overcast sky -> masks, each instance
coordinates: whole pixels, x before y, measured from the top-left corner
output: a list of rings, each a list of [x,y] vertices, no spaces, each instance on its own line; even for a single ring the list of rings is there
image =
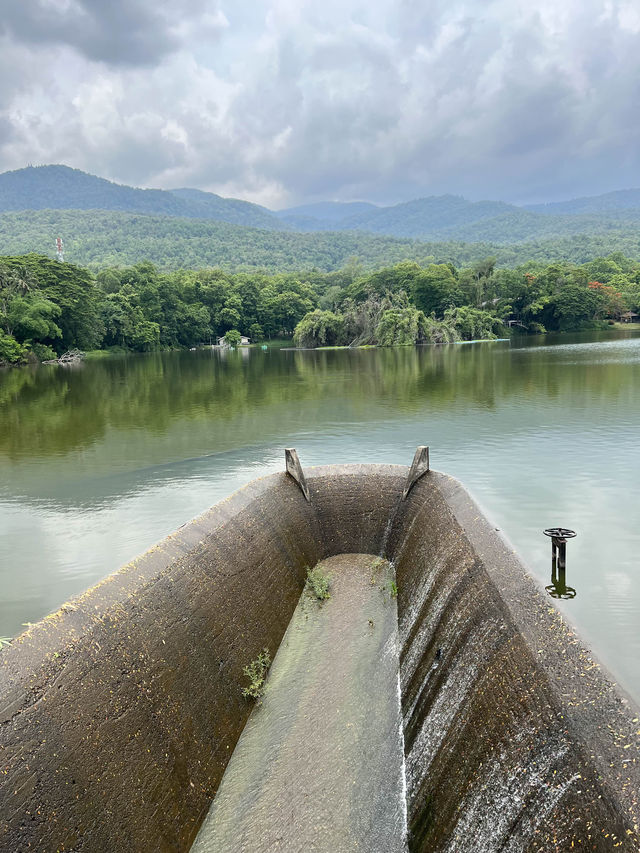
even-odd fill
[[[322,0],[51,0],[0,0],[0,172],[32,164],[63,163],[127,184],[168,188],[193,186],[278,207],[322,199],[365,200],[388,203],[445,192],[519,202],[558,199],[640,185],[640,5],[637,0]]]

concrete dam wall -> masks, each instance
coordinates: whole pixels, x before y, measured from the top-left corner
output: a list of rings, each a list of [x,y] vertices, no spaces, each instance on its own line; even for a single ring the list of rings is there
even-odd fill
[[[401,705],[407,794],[408,848],[412,851],[500,851],[639,850],[640,726],[638,709],[616,689],[458,483],[434,471],[424,475],[401,501],[408,470],[402,466],[350,465],[308,469],[309,502],[287,473],[254,481],[22,635],[0,658],[0,849],[10,851],[188,851],[208,811],[253,706],[242,695],[243,667],[265,647],[277,650],[303,590],[307,568],[339,554],[381,555],[393,562],[396,571]]]

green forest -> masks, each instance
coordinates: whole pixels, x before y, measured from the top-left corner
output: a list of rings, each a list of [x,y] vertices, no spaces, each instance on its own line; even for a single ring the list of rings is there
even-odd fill
[[[365,202],[317,202],[278,211],[196,189],[153,190],[120,185],[60,164],[26,168],[0,174],[0,225],[7,255],[32,251],[48,253],[52,234],[62,236],[70,251],[68,260],[95,268],[138,261],[143,257],[166,269],[223,265],[229,269],[254,267],[293,271],[315,265],[326,270],[340,268],[346,254],[356,254],[374,267],[407,257],[422,262],[426,256],[461,264],[487,256],[487,249],[465,246],[480,242],[495,247],[498,265],[513,265],[531,260],[567,259],[580,264],[604,252],[621,251],[635,258],[639,250],[640,190],[625,190],[569,201],[523,207],[496,200],[473,201],[452,194],[413,199],[389,206],[378,206]],[[400,246],[401,256],[380,254],[384,247],[392,251]]]
[[[527,230],[514,230],[516,223],[529,214],[520,211],[510,222],[501,221],[499,227],[489,230],[488,223],[470,224],[465,238],[480,242],[460,242],[460,238],[428,242],[356,231],[326,231],[318,233],[299,233],[250,228],[223,222],[98,210],[92,211],[36,210],[0,214],[3,254],[18,255],[28,253],[53,254],[56,235],[63,237],[66,260],[96,271],[110,267],[132,265],[145,258],[163,271],[217,267],[231,272],[256,270],[274,272],[294,272],[313,269],[337,272],[356,256],[368,271],[410,259],[422,265],[430,263],[449,263],[462,268],[492,255],[498,267],[516,267],[534,261],[546,263],[561,260],[582,264],[615,251],[635,260],[640,260],[640,241],[637,222],[622,219],[604,226],[601,220],[583,218],[579,233],[565,233],[550,217],[538,216],[546,227],[545,236],[533,239]]]
[[[70,349],[144,351],[190,347],[227,335],[231,344],[243,333],[256,343],[268,338],[291,338],[296,345],[306,347],[345,345],[402,345],[506,337],[510,332],[523,334],[604,327],[621,319],[627,311],[640,312],[640,263],[617,253],[579,265],[564,262],[541,264],[533,261],[514,269],[498,268],[493,256],[458,268],[450,263],[418,263],[408,260],[372,272],[355,260],[335,272],[228,272],[218,268],[163,272],[149,262],[94,272],[32,254],[0,258],[0,362],[8,365],[50,359]]]

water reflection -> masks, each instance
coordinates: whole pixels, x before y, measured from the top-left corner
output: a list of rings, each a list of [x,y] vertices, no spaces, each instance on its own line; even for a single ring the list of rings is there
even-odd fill
[[[292,406],[315,416],[314,402],[322,401],[323,420],[341,418],[334,402],[347,399],[355,414],[386,410],[407,413],[429,410],[495,409],[516,394],[543,406],[558,401],[565,409],[595,401],[615,404],[620,396],[636,392],[631,372],[620,369],[621,352],[608,341],[598,344],[602,358],[593,361],[593,345],[572,348],[571,370],[559,369],[567,346],[512,349],[508,343],[459,347],[400,348],[374,351],[284,352],[255,350],[186,352],[106,359],[83,364],[73,371],[47,366],[0,372],[0,459],[14,460],[59,456],[91,448],[114,432],[141,430],[146,437],[162,436],[178,423],[190,430],[205,421],[215,429],[247,416],[257,425],[263,415]],[[214,434],[204,450],[196,433],[184,434],[177,453],[155,459],[162,462],[196,456],[221,450]],[[625,360],[631,347],[640,360],[638,337],[624,342]],[[129,434],[121,447],[126,452]]]
[[[548,594],[553,598],[566,600],[575,598],[577,594],[575,588],[571,587],[566,584],[566,568],[556,568],[556,561],[554,557],[552,561],[551,584],[545,587]]]
[[[576,537],[576,532],[567,528],[558,527],[545,529],[544,534],[551,538],[552,552],[552,561],[551,584],[544,588],[552,598],[568,600],[576,597],[576,590],[566,585],[566,549],[567,541]]]

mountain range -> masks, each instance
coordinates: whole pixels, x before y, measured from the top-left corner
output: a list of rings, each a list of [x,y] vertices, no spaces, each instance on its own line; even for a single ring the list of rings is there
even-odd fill
[[[140,189],[118,184],[63,165],[48,165],[21,169],[0,174],[0,212],[32,210],[104,210],[216,221],[266,230],[308,232],[337,231],[359,231],[383,235],[424,240],[492,241],[503,245],[550,236],[590,233],[596,228],[619,230],[640,221],[640,189],[621,190],[602,195],[546,204],[518,206],[500,201],[469,201],[461,196],[447,195],[422,198],[390,206],[379,206],[366,202],[321,202],[274,211],[253,203],[191,188],[170,190]]]
[[[0,211],[41,210],[104,210],[166,215],[174,217],[217,220],[252,227],[280,230],[286,228],[271,211],[258,205],[236,199],[225,199],[215,194],[193,189],[177,189],[173,191],[150,189],[140,189],[118,184],[63,165],[48,165],[25,168],[0,174]]]
[[[519,206],[500,201],[471,201],[456,195],[434,196],[382,207],[366,202],[319,202],[276,211],[249,202],[191,188],[168,190],[141,189],[119,184],[61,165],[47,165],[0,173],[0,235],[6,250],[50,252],[54,236],[62,236],[67,246],[75,245],[78,257],[99,265],[102,260],[89,249],[99,220],[113,236],[113,247],[100,253],[116,264],[119,254],[112,248],[133,229],[141,257],[168,257],[172,231],[186,239],[182,252],[197,244],[200,248],[185,266],[212,259],[203,248],[213,240],[218,247],[221,264],[225,262],[223,245],[244,246],[234,264],[255,265],[269,243],[282,246],[279,262],[285,264],[289,246],[314,245],[307,258],[332,256],[331,242],[357,254],[365,244],[375,254],[370,241],[378,238],[390,252],[389,237],[404,242],[406,256],[416,254],[408,249],[412,242],[485,246],[498,255],[501,248],[529,246],[530,257],[537,256],[539,247],[546,258],[553,255],[552,245],[564,240],[563,256],[580,257],[616,247],[640,254],[640,189],[629,189],[564,202]],[[284,243],[273,232],[288,236]],[[301,243],[302,235],[316,241]],[[137,254],[132,245],[127,258]],[[162,249],[156,244],[162,232]],[[253,254],[251,247],[262,247]]]

